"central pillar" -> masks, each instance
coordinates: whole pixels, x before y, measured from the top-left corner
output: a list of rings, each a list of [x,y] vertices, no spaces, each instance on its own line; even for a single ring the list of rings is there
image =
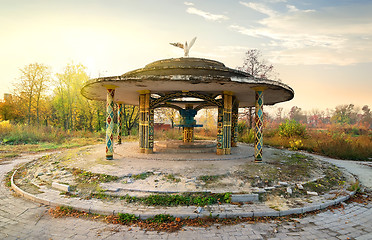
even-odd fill
[[[139,92],[140,93],[139,98],[140,113],[139,130],[139,138],[140,152],[143,153],[153,153],[153,146],[154,124],[154,113],[153,109],[150,109],[150,91],[148,90],[144,90]]]
[[[183,130],[183,142],[186,143],[194,142],[194,127],[184,127]]]
[[[113,138],[114,120],[114,98],[115,90],[116,86],[110,85],[106,85],[107,93],[107,99],[106,108],[107,112],[106,121],[106,159],[108,160],[112,160],[113,158],[113,146],[114,142]]]
[[[255,92],[255,161],[256,163],[260,163],[262,162],[262,158],[263,138],[263,103],[264,105],[263,93],[265,89],[264,87],[254,87],[256,88],[251,88],[256,91]]]
[[[184,125],[183,130],[183,142],[185,143],[189,143],[194,142],[194,126],[196,126],[196,120],[194,120],[194,118],[197,113],[197,111],[193,109],[193,105],[192,104],[188,104],[185,106],[185,110],[181,110],[180,112],[182,119],[182,125]]]

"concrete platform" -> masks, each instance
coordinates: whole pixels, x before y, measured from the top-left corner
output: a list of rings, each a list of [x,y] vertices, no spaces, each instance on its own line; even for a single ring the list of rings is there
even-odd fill
[[[238,179],[231,179],[232,183],[220,186],[208,186],[198,185],[198,176],[215,175],[225,175],[229,177],[229,173],[242,169],[245,164],[253,161],[253,147],[241,143],[238,148],[233,148],[232,154],[220,156],[210,153],[197,154],[193,153],[183,154],[166,154],[162,153],[148,154],[141,154],[135,151],[138,147],[136,143],[126,143],[115,146],[115,159],[110,161],[104,159],[103,145],[90,146],[63,152],[48,158],[70,168],[78,168],[97,173],[103,173],[122,177],[119,182],[99,185],[108,192],[116,192],[115,187],[124,194],[136,192],[143,193],[173,193],[192,192],[194,185],[195,191],[228,192],[253,192],[254,189],[258,192],[266,190],[262,189],[253,188],[247,185],[242,187],[238,183]],[[310,211],[319,210],[346,200],[354,193],[346,190],[347,186],[336,191],[319,196],[308,196],[304,199],[295,199],[302,202],[299,206],[289,204],[277,211],[272,208],[272,202],[259,202],[241,205],[223,204],[204,206],[201,212],[196,211],[197,206],[161,207],[144,206],[136,204],[124,203],[118,199],[109,201],[94,199],[66,198],[58,190],[44,186],[40,186],[40,193],[33,194],[17,186],[12,177],[12,187],[17,193],[30,200],[52,206],[70,206],[82,211],[103,214],[132,213],[144,219],[159,214],[169,214],[180,217],[217,216],[221,217],[252,216],[282,216],[290,214],[299,214]],[[130,179],[132,175],[151,171],[151,177],[130,184],[123,182],[126,178]],[[53,172],[50,176],[56,182],[59,178],[65,182],[66,173],[61,170],[54,169],[42,169],[48,175],[49,170]],[[276,158],[284,150],[266,148],[264,154],[266,161]],[[168,183],[164,178],[170,174],[181,179],[179,183]],[[286,186],[294,186],[295,182],[286,182]],[[163,185],[156,185],[163,178]],[[274,204],[286,204],[280,201]],[[121,189],[124,185],[128,189]],[[34,172],[33,176],[38,175]],[[54,167],[55,163],[50,165]]]
[[[170,140],[168,141],[155,141],[154,147],[154,151],[157,153],[176,153],[180,154],[185,153],[216,153],[216,141],[211,141],[195,140],[194,142],[186,143],[180,140]]]

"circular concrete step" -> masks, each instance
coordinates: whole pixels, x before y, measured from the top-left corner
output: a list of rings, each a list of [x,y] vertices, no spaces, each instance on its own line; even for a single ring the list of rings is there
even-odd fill
[[[183,141],[179,140],[173,140],[169,141],[159,141],[155,142],[154,149],[155,152],[170,153],[211,153],[216,152],[216,143],[215,141],[195,140],[194,142],[190,143],[184,143]]]

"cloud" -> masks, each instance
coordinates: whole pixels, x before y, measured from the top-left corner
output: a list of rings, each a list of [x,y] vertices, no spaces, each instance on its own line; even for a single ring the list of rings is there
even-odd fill
[[[268,0],[268,2],[274,3],[287,2],[287,0]]]
[[[185,2],[183,3],[187,6],[194,6],[194,4],[190,2]]]
[[[193,7],[188,7],[190,8],[187,8],[186,12],[190,14],[194,14],[202,17],[207,20],[211,21],[215,21],[228,20],[229,18],[227,16],[223,15],[211,14],[213,13],[206,12]]]
[[[251,37],[267,39],[269,43],[265,45],[270,49],[274,49],[278,55],[277,61],[283,63],[294,64],[298,63],[305,64],[327,64],[348,65],[360,62],[372,62],[372,43],[370,40],[372,37],[372,4],[344,6],[323,8],[316,11],[310,9],[302,10],[292,5],[286,5],[287,11],[281,12],[275,11],[263,4],[239,2],[243,5],[267,15],[255,23],[249,26],[243,26],[235,24],[228,27],[232,30]]]
[[[277,12],[267,7],[263,4],[250,2],[244,2],[240,1],[239,3],[242,5],[252,9],[261,13],[269,16],[273,16],[277,15]]]

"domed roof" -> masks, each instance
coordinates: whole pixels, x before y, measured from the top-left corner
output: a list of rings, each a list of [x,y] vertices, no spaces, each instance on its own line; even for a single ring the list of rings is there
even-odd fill
[[[175,58],[156,61],[148,64],[143,68],[128,72],[120,76],[104,77],[93,79],[85,83],[81,91],[82,95],[93,100],[106,100],[106,88],[115,88],[115,101],[133,105],[138,105],[138,100],[139,92],[149,89],[152,93],[164,96],[166,94],[177,92],[197,92],[214,97],[225,91],[233,92],[239,101],[240,107],[245,107],[254,106],[255,102],[255,87],[260,87],[265,88],[265,105],[272,105],[276,103],[291,100],[294,95],[293,90],[288,86],[280,82],[271,80],[254,78],[250,74],[227,67],[222,63],[217,61],[200,58]]]
[[[197,58],[175,58],[156,61],[152,63],[148,64],[143,68],[131,71],[120,76],[124,78],[151,76],[174,76],[179,75],[198,76],[221,76],[230,77],[234,76],[241,77],[250,77],[250,75],[246,73],[226,67],[223,63],[216,61],[207,59]]]

